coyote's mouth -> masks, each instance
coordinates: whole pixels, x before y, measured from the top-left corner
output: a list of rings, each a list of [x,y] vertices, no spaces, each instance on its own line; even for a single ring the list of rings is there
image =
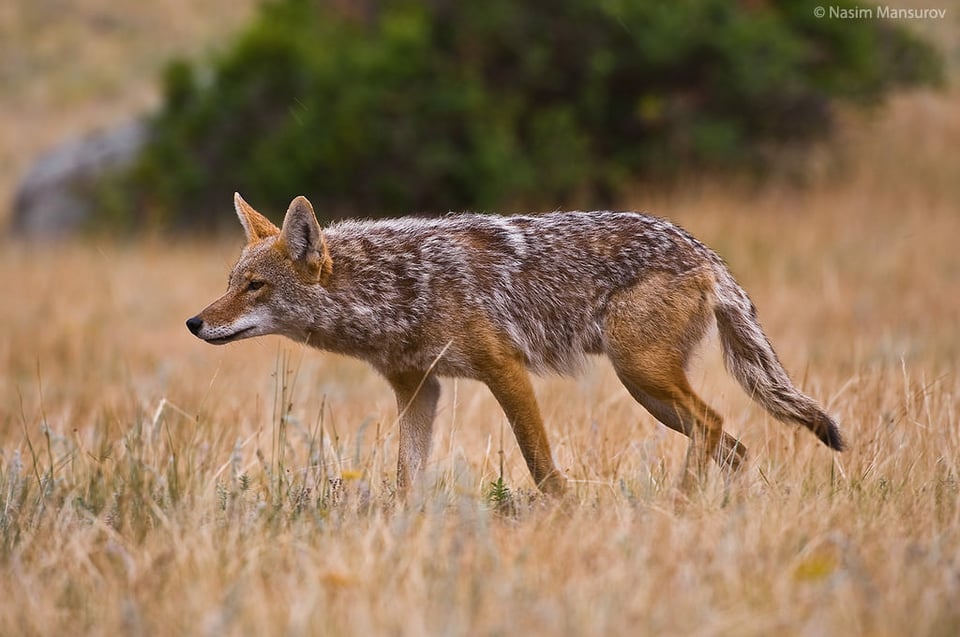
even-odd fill
[[[204,339],[207,343],[217,345],[226,344],[239,338],[246,333],[254,329],[255,326],[251,326],[237,331],[232,334],[222,337]]]

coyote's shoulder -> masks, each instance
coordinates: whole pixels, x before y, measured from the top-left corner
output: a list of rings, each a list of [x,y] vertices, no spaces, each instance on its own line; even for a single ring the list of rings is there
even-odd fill
[[[442,375],[474,378],[488,384],[509,419],[534,479],[540,487],[555,494],[565,488],[554,462],[527,371],[571,372],[590,354],[606,354],[627,391],[663,424],[691,437],[697,467],[685,476],[702,476],[709,458],[735,471],[745,460],[744,446],[722,430],[722,419],[692,391],[684,372],[691,355],[713,322],[717,326],[727,368],[750,395],[776,418],[806,426],[833,450],[844,446],[833,418],[793,385],[759,324],[755,308],[719,256],[676,225],[656,217],[630,212],[564,212],[509,217],[463,214],[434,219],[407,218],[381,221],[344,221],[322,230],[308,201],[300,196],[292,202],[280,229],[236,196],[234,202],[248,242],[232,271],[227,292],[186,323],[193,334],[215,345],[265,334],[281,334],[312,346],[357,357],[372,364],[390,383],[396,393],[400,416],[399,485],[404,486],[419,472],[426,459]]]

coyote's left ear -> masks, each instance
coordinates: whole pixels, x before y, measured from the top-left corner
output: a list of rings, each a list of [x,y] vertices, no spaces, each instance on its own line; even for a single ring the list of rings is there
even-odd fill
[[[267,237],[277,235],[280,231],[275,225],[245,202],[239,193],[234,193],[234,201],[236,212],[243,228],[247,239],[248,244],[255,243]]]
[[[290,259],[310,278],[325,285],[332,271],[333,265],[324,235],[317,220],[313,207],[305,197],[299,195],[291,202],[284,219],[278,243]]]

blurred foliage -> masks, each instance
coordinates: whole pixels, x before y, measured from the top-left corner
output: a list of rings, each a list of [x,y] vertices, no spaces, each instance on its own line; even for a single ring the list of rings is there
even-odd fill
[[[494,208],[507,202],[553,207],[574,201],[603,205],[632,179],[671,174],[681,169],[757,165],[764,146],[803,143],[829,133],[834,102],[872,103],[897,86],[939,83],[944,75],[938,53],[894,22],[816,19],[810,3],[787,0],[687,0],[671,3],[637,0],[344,1],[273,0],[227,50],[206,64],[173,61],[165,71],[163,105],[152,121],[152,139],[132,173],[113,185],[107,209],[137,210],[133,224],[146,222],[175,227],[217,226],[234,190],[277,213],[296,193],[310,196],[322,217]]]

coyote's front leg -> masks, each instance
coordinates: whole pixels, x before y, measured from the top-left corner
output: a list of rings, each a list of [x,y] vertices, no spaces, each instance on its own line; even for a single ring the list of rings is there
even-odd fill
[[[550,446],[540,412],[527,370],[520,360],[507,357],[499,357],[495,365],[488,368],[488,372],[483,379],[503,409],[512,427],[523,456],[537,487],[544,493],[554,496],[562,496],[566,491],[566,480],[554,464]]]
[[[395,392],[398,407],[399,425],[398,490],[404,497],[412,486],[416,483],[429,457],[434,417],[440,393],[440,383],[431,373],[417,371],[389,375],[388,379]]]

